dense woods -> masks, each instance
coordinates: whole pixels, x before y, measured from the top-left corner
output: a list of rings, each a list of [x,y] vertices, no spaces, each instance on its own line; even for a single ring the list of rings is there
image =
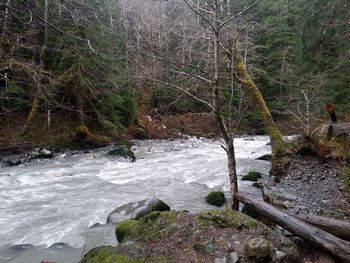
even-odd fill
[[[262,93],[273,115],[279,120],[289,117],[297,121],[304,132],[310,134],[320,120],[326,117],[324,107],[327,102],[333,103],[340,118],[346,118],[349,111],[349,31],[349,10],[347,0],[287,1],[260,1],[241,16],[240,12],[251,6],[244,1],[224,1],[219,4],[221,23],[235,15],[234,20],[221,28],[217,68],[219,75],[215,76],[213,35],[208,20],[213,18],[215,6],[203,1],[150,1],[24,1],[7,0],[0,3],[1,12],[0,115],[3,130],[11,130],[14,123],[22,128],[18,135],[27,134],[41,126],[47,133],[55,133],[51,127],[63,122],[73,129],[82,125],[113,134],[123,133],[130,125],[141,125],[136,119],[138,108],[143,106],[162,115],[191,112],[213,112],[213,94],[210,90],[211,81],[219,80],[218,101],[226,120],[230,119],[229,129],[234,129],[240,120],[242,124],[257,122],[260,118],[237,76],[236,68],[229,54],[235,42],[248,73]]]

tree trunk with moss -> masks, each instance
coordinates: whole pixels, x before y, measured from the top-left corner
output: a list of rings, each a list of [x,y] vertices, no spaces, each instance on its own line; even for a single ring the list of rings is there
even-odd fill
[[[23,133],[24,133],[28,132],[34,121],[36,113],[37,113],[38,107],[38,101],[39,101],[38,97],[39,93],[37,88],[33,97],[33,101],[32,103],[30,112],[28,116],[24,127],[23,128]]]
[[[257,87],[249,74],[245,64],[240,56],[238,47],[235,45],[234,52],[234,60],[237,73],[237,78],[240,83],[243,87],[250,95],[252,99],[253,103],[257,110],[260,114],[261,119],[265,127],[267,133],[270,138],[272,153],[272,164],[271,173],[275,175],[280,176],[284,174],[285,168],[289,163],[290,159],[290,149],[284,142],[281,134],[274,121],[261,93]]]

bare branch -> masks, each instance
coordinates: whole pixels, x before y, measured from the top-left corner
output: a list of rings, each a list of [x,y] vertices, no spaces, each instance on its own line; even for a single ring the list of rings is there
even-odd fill
[[[163,84],[173,89],[181,91],[198,101],[206,105],[211,109],[214,110],[214,109],[213,105],[208,102],[204,100],[199,98],[190,92],[185,89],[173,84],[169,83],[170,82],[165,82],[155,78],[147,77],[147,79],[154,81],[158,83]]]
[[[50,23],[36,13],[30,5],[28,1],[29,0],[26,0],[26,4],[29,11],[32,12],[35,17],[39,20],[43,22],[59,32],[73,39],[87,44],[92,52],[95,53],[95,50],[92,48],[91,43],[89,39],[85,39],[77,36],[72,35],[62,30],[56,26]]]
[[[220,24],[219,29],[226,25],[228,23],[241,16],[254,7],[262,1],[264,0],[258,0],[256,1],[252,4],[237,14],[229,18]]]

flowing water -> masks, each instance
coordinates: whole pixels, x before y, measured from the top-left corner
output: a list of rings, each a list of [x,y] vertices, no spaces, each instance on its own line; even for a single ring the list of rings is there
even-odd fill
[[[164,200],[172,209],[197,212],[213,208],[205,202],[205,197],[211,190],[223,190],[228,194],[229,187],[226,156],[218,141],[190,138],[185,140],[155,140],[136,141],[134,149],[138,161],[131,163],[107,157],[106,153],[110,148],[98,149],[88,153],[67,153],[50,160],[41,160],[22,166],[0,168],[0,262],[27,263],[38,263],[42,260],[60,263],[78,262],[82,255],[92,247],[102,245],[117,245],[114,235],[114,226],[105,223],[109,213],[115,208],[128,203],[154,197]],[[271,152],[267,136],[256,136],[235,139],[237,166],[237,171],[240,176],[254,170],[267,174],[270,166],[269,162],[254,159]],[[259,194],[258,190],[251,186],[251,182],[239,181],[240,190]]]

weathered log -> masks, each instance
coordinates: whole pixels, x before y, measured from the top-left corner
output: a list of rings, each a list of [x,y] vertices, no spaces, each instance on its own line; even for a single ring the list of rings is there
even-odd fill
[[[268,218],[277,224],[293,233],[298,236],[309,242],[316,247],[324,251],[333,255],[338,258],[341,262],[350,263],[350,242],[340,239],[327,232],[309,224],[295,217],[290,215],[279,209],[262,201],[258,200],[248,193],[237,192],[236,196],[239,201],[254,208],[262,215]]]
[[[313,215],[305,214],[299,214],[294,216],[308,223],[336,236],[342,239],[350,241],[350,222],[340,220],[332,218]]]
[[[332,218],[306,214],[293,214],[285,210],[286,213],[296,217],[304,221],[305,222],[317,227],[342,239],[350,241],[350,222],[345,221]],[[264,201],[276,207],[284,209],[288,207],[288,201],[293,202],[295,197],[292,195],[283,193],[278,191],[274,191],[272,188],[265,184],[262,184],[262,193]]]

